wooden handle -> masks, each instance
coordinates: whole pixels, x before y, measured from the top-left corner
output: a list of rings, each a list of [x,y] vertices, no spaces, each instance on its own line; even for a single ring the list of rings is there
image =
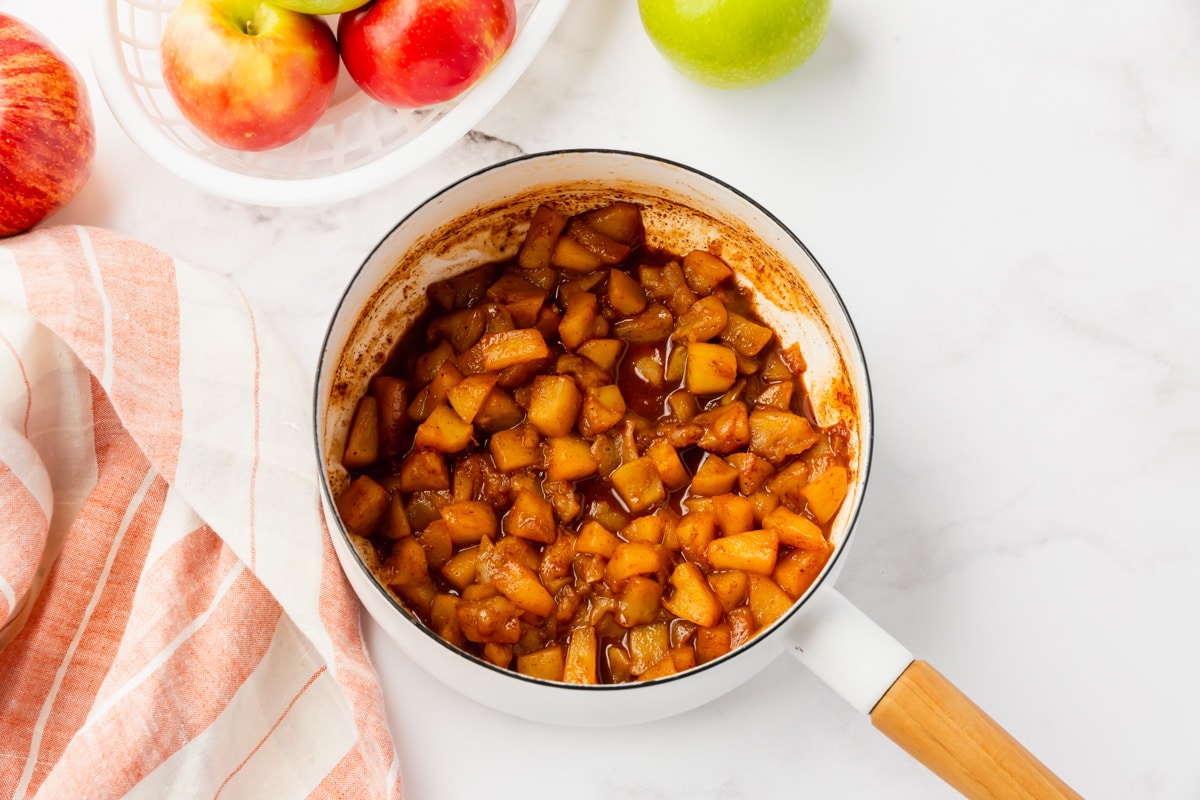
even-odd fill
[[[1081,797],[1050,771],[1008,733],[926,662],[917,660],[907,668],[872,710],[870,716],[875,727],[970,800],[1049,800]]]

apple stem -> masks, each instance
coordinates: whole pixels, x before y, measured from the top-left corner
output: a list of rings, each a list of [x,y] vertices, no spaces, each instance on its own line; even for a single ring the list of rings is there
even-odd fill
[[[250,19],[245,21],[243,25],[243,29],[246,34],[251,36],[256,35],[255,27],[253,19]]]

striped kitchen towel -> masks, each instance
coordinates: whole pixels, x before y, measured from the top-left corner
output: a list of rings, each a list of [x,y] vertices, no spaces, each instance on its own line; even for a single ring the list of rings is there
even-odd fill
[[[281,341],[270,333],[233,283],[110,231],[56,226],[0,242],[0,798],[169,797],[400,797],[398,763],[375,673],[363,646],[356,600],[342,574],[321,515],[310,419],[311,389]]]

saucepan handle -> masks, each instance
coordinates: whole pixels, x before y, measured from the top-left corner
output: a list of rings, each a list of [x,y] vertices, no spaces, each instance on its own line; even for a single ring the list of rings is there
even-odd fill
[[[793,653],[860,711],[869,715],[875,727],[967,798],[974,800],[1055,800],[1059,798],[1081,798],[958,689],[924,661],[914,660],[910,653],[831,586],[824,586],[808,600],[790,632]]]

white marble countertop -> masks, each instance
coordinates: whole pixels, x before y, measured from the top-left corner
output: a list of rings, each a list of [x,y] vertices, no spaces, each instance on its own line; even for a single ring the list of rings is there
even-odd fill
[[[826,42],[808,64],[776,84],[736,93],[702,88],[675,74],[645,39],[633,2],[575,1],[537,60],[500,105],[439,159],[373,196],[312,209],[278,210],[231,203],[194,189],[144,157],[113,120],[89,72],[87,17],[43,0],[3,0],[0,9],[32,22],[88,73],[99,129],[96,171],[82,195],[53,221],[101,225],[139,237],[195,264],[230,275],[311,370],[337,295],[368,251],[403,214],[440,187],[486,164],[521,153],[582,145],[638,150],[689,163],[741,188],[794,228],[832,276],[857,324],[871,368],[877,423],[871,484],[840,590],[919,656],[929,661],[1087,798],[1200,798],[1200,511],[1200,12],[1187,0],[962,4],[924,0],[902,4],[837,0]],[[747,798],[796,796],[917,799],[955,796],[798,664],[786,658],[718,701],[676,718],[630,729],[566,730],[513,720],[462,699],[412,666],[373,624],[365,623],[401,754],[407,797]]]

